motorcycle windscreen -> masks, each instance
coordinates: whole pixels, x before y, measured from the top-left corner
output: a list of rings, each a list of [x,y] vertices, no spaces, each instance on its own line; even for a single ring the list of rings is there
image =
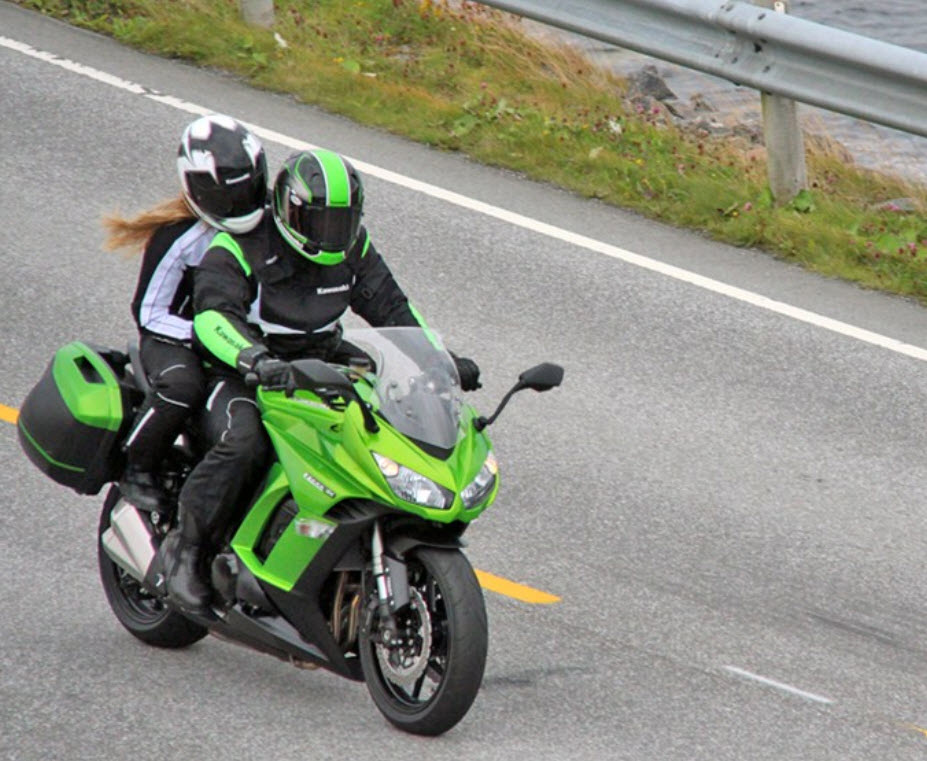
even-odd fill
[[[367,353],[373,359],[376,370],[375,390],[380,402],[379,413],[399,432],[415,440],[444,449],[455,447],[458,435],[462,402],[460,384],[455,364],[435,334],[420,328],[403,327],[347,331],[343,338]]]

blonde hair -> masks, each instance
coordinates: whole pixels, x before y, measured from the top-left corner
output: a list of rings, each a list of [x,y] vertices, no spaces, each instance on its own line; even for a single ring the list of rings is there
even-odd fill
[[[181,194],[173,198],[165,200],[131,218],[126,218],[116,212],[104,216],[102,223],[107,235],[104,245],[104,250],[113,251],[132,248],[132,253],[138,253],[144,250],[156,230],[166,225],[186,220],[193,220],[198,218]]]

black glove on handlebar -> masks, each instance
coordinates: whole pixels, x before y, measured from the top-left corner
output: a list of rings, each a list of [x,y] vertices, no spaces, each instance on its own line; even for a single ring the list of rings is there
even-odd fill
[[[237,356],[236,361],[236,367],[241,374],[246,375],[254,372],[257,364],[261,359],[269,356],[268,348],[258,342],[240,351]]]
[[[267,389],[289,389],[293,383],[293,375],[290,363],[279,359],[268,357],[262,357],[256,361],[253,371],[257,376],[261,385]]]
[[[287,389],[292,385],[293,381],[292,369],[289,363],[270,356],[266,347],[260,344],[254,344],[239,352],[236,362],[238,368],[245,376],[246,384],[251,385],[259,384],[268,389]]]
[[[473,391],[483,387],[479,381],[480,370],[477,364],[471,359],[458,356],[451,351],[451,356],[454,360],[461,383],[461,389],[464,391]]]

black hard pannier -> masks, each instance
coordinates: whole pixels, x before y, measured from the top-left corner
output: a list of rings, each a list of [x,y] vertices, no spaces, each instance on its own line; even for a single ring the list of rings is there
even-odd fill
[[[125,377],[126,356],[120,352],[79,342],[71,342],[57,351],[41,378],[29,393],[19,409],[18,428],[20,445],[32,462],[49,477],[81,494],[97,494],[104,484],[119,478],[125,460],[119,445],[132,421],[137,393]]]

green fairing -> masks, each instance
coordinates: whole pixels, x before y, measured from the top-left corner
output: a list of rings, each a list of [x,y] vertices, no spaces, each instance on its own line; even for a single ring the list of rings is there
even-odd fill
[[[300,574],[293,575],[293,569],[289,564],[283,567],[283,576],[276,573],[275,565],[279,565],[279,560],[275,557],[275,563],[263,564],[254,551],[259,541],[265,525],[276,507],[289,491],[289,485],[282,468],[279,464],[274,464],[268,477],[266,487],[237,531],[232,541],[232,547],[248,568],[254,571],[259,568],[261,578],[287,591],[291,589]],[[303,570],[313,555],[307,555],[302,566]],[[297,563],[305,559],[301,557],[296,557]]]
[[[230,366],[235,367],[238,355],[242,350],[253,345],[252,341],[241,335],[227,318],[215,310],[208,310],[196,315],[193,322],[194,330],[198,339],[212,354]]]
[[[476,478],[492,447],[487,435],[474,429],[475,410],[463,406],[456,445],[446,461],[429,455],[378,415],[379,432],[367,432],[358,403],[354,402],[341,412],[330,408],[312,392],[299,390],[289,397],[283,392],[258,389],[257,398],[265,426],[278,458],[263,490],[231,543],[241,560],[257,578],[289,592],[328,538],[298,531],[298,527],[333,527],[337,524],[325,518],[327,512],[341,501],[354,498],[373,501],[436,523],[470,522],[494,501],[499,487],[498,476],[489,494],[473,508],[465,510],[459,493]],[[386,456],[453,492],[455,497],[449,509],[431,508],[399,499],[392,491],[370,452]],[[300,510],[263,562],[254,550],[275,507],[290,493]],[[376,407],[375,395],[363,381],[356,383],[359,393]]]
[[[60,349],[55,355],[52,368],[53,377],[63,399],[75,420],[92,427],[118,432],[123,420],[122,399],[117,379],[108,364],[94,351],[81,342],[73,342]]]

